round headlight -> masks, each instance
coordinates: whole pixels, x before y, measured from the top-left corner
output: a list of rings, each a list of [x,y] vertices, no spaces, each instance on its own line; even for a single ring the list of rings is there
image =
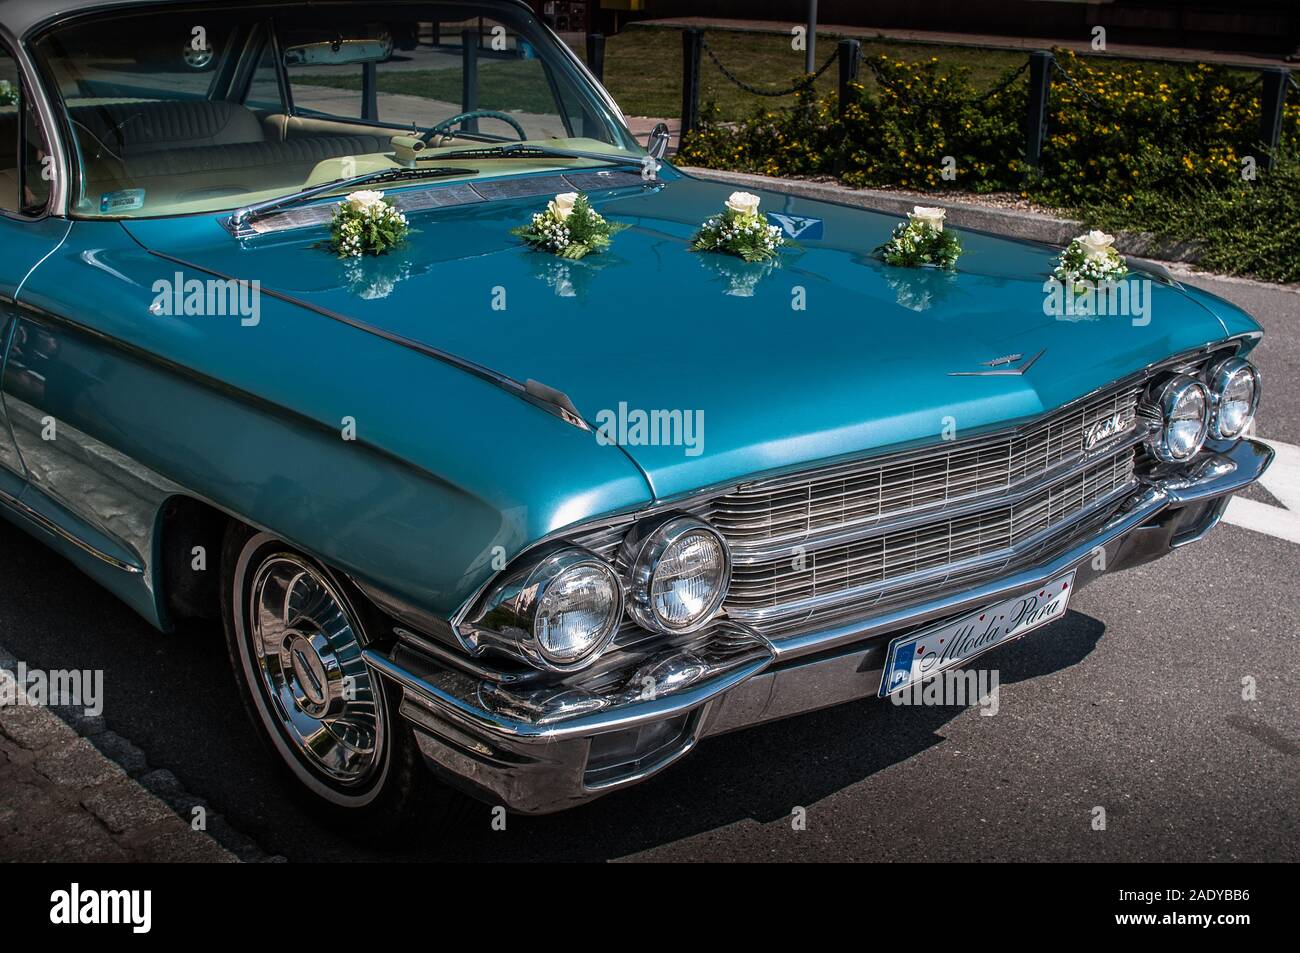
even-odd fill
[[[1259,396],[1259,375],[1257,369],[1247,361],[1235,357],[1224,360],[1213,366],[1207,375],[1214,403],[1209,433],[1217,439],[1233,439],[1244,433],[1249,426],[1257,408]]]
[[[1155,401],[1162,418],[1162,426],[1149,444],[1153,452],[1160,460],[1167,462],[1180,462],[1188,460],[1201,449],[1207,434],[1209,423],[1210,401],[1208,390],[1202,383],[1185,375],[1178,375],[1166,382],[1157,392]]]
[[[527,586],[535,587],[532,617],[532,635],[535,648],[544,663],[554,668],[563,669],[577,667],[603,650],[615,633],[622,615],[622,588],[618,577],[610,566],[593,554],[582,550],[572,549],[558,552],[539,564],[529,578]]]
[[[670,518],[656,526],[634,529],[624,544],[624,559],[630,568],[631,581],[629,610],[635,620],[644,627],[669,634],[688,633],[705,626],[719,610],[727,593],[731,570],[730,552],[724,538],[708,524],[694,517],[682,515]]]

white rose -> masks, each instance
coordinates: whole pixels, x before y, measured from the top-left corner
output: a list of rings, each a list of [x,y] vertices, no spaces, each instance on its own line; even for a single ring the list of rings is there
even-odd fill
[[[761,200],[758,196],[742,191],[738,191],[731,194],[725,204],[728,209],[741,215],[756,215]]]
[[[1115,237],[1098,230],[1091,230],[1087,235],[1081,236],[1077,240],[1083,248],[1087,258],[1092,259],[1104,260],[1108,258]]]
[[[937,231],[943,231],[946,210],[942,208],[932,207],[915,206],[909,217],[914,221],[930,225]]]
[[[351,209],[359,212],[371,206],[382,203],[385,194],[381,191],[367,190],[360,190],[347,195],[346,200]]]
[[[548,204],[547,208],[554,218],[560,221],[565,221],[571,215],[579,193],[571,192],[557,194]]]

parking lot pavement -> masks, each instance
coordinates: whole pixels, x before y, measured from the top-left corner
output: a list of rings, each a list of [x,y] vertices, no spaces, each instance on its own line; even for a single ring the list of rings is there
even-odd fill
[[[505,830],[494,830],[488,807],[477,808],[451,837],[420,826],[395,852],[351,841],[309,822],[279,786],[242,712],[219,632],[204,626],[161,637],[60,558],[8,524],[0,525],[0,643],[34,667],[104,671],[104,723],[255,843],[259,851],[298,860],[615,860],[1300,860],[1300,652],[1300,547],[1281,530],[1296,477],[1281,459],[1270,484],[1246,497],[1269,510],[1253,527],[1225,522],[1205,540],[1152,564],[1104,578],[1076,595],[1067,618],[985,656],[981,664],[1000,673],[997,713],[986,717],[980,707],[902,707],[874,700],[855,703],[705,741],[696,751],[652,781],[558,816],[508,818]],[[1248,308],[1270,332],[1257,354],[1267,387],[1258,433],[1281,444],[1300,446],[1300,294],[1266,285],[1196,277],[1192,280]],[[73,860],[91,847],[73,837],[45,847],[51,855]],[[39,795],[18,812],[46,810]]]

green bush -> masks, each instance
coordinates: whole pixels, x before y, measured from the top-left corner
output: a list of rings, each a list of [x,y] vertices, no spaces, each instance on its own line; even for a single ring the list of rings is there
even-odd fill
[[[1058,49],[1057,60],[1073,80],[1054,74],[1041,169],[1030,170],[1024,156],[1027,81],[1012,70],[992,90],[975,91],[964,68],[944,69],[936,59],[912,62],[877,55],[863,62],[875,79],[874,89],[856,85],[841,118],[837,101],[805,92],[788,111],[757,110],[741,123],[720,123],[716,110],[705,107],[700,128],[684,142],[680,155],[686,163],[772,175],[833,176],[854,187],[900,187],[930,191],[1012,192],[1046,205],[1086,214],[1092,220],[1152,231],[1173,239],[1202,237],[1210,221],[1223,222],[1243,256],[1208,266],[1290,281],[1300,277],[1300,256],[1275,257],[1295,242],[1277,231],[1277,222],[1300,220],[1300,190],[1296,190],[1294,156],[1300,143],[1300,104],[1286,106],[1279,169],[1248,183],[1241,179],[1246,156],[1260,163],[1258,79],[1248,73],[1200,64],[1186,67],[1087,60]],[[944,179],[945,157],[955,162],[955,178]]]

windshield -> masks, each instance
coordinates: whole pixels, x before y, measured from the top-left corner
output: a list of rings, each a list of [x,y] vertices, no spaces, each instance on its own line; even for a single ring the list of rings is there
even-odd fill
[[[314,186],[470,147],[513,142],[610,154],[642,154],[614,112],[557,41],[522,6],[488,0],[472,3],[286,3],[234,9],[178,6],[78,20],[42,35],[32,49],[67,122],[77,168],[69,212],[78,217],[149,217],[229,209],[277,198]],[[461,179],[601,163],[597,159],[530,156],[476,159]],[[393,137],[424,139],[423,150],[395,152]],[[441,163],[419,162],[433,170]]]

